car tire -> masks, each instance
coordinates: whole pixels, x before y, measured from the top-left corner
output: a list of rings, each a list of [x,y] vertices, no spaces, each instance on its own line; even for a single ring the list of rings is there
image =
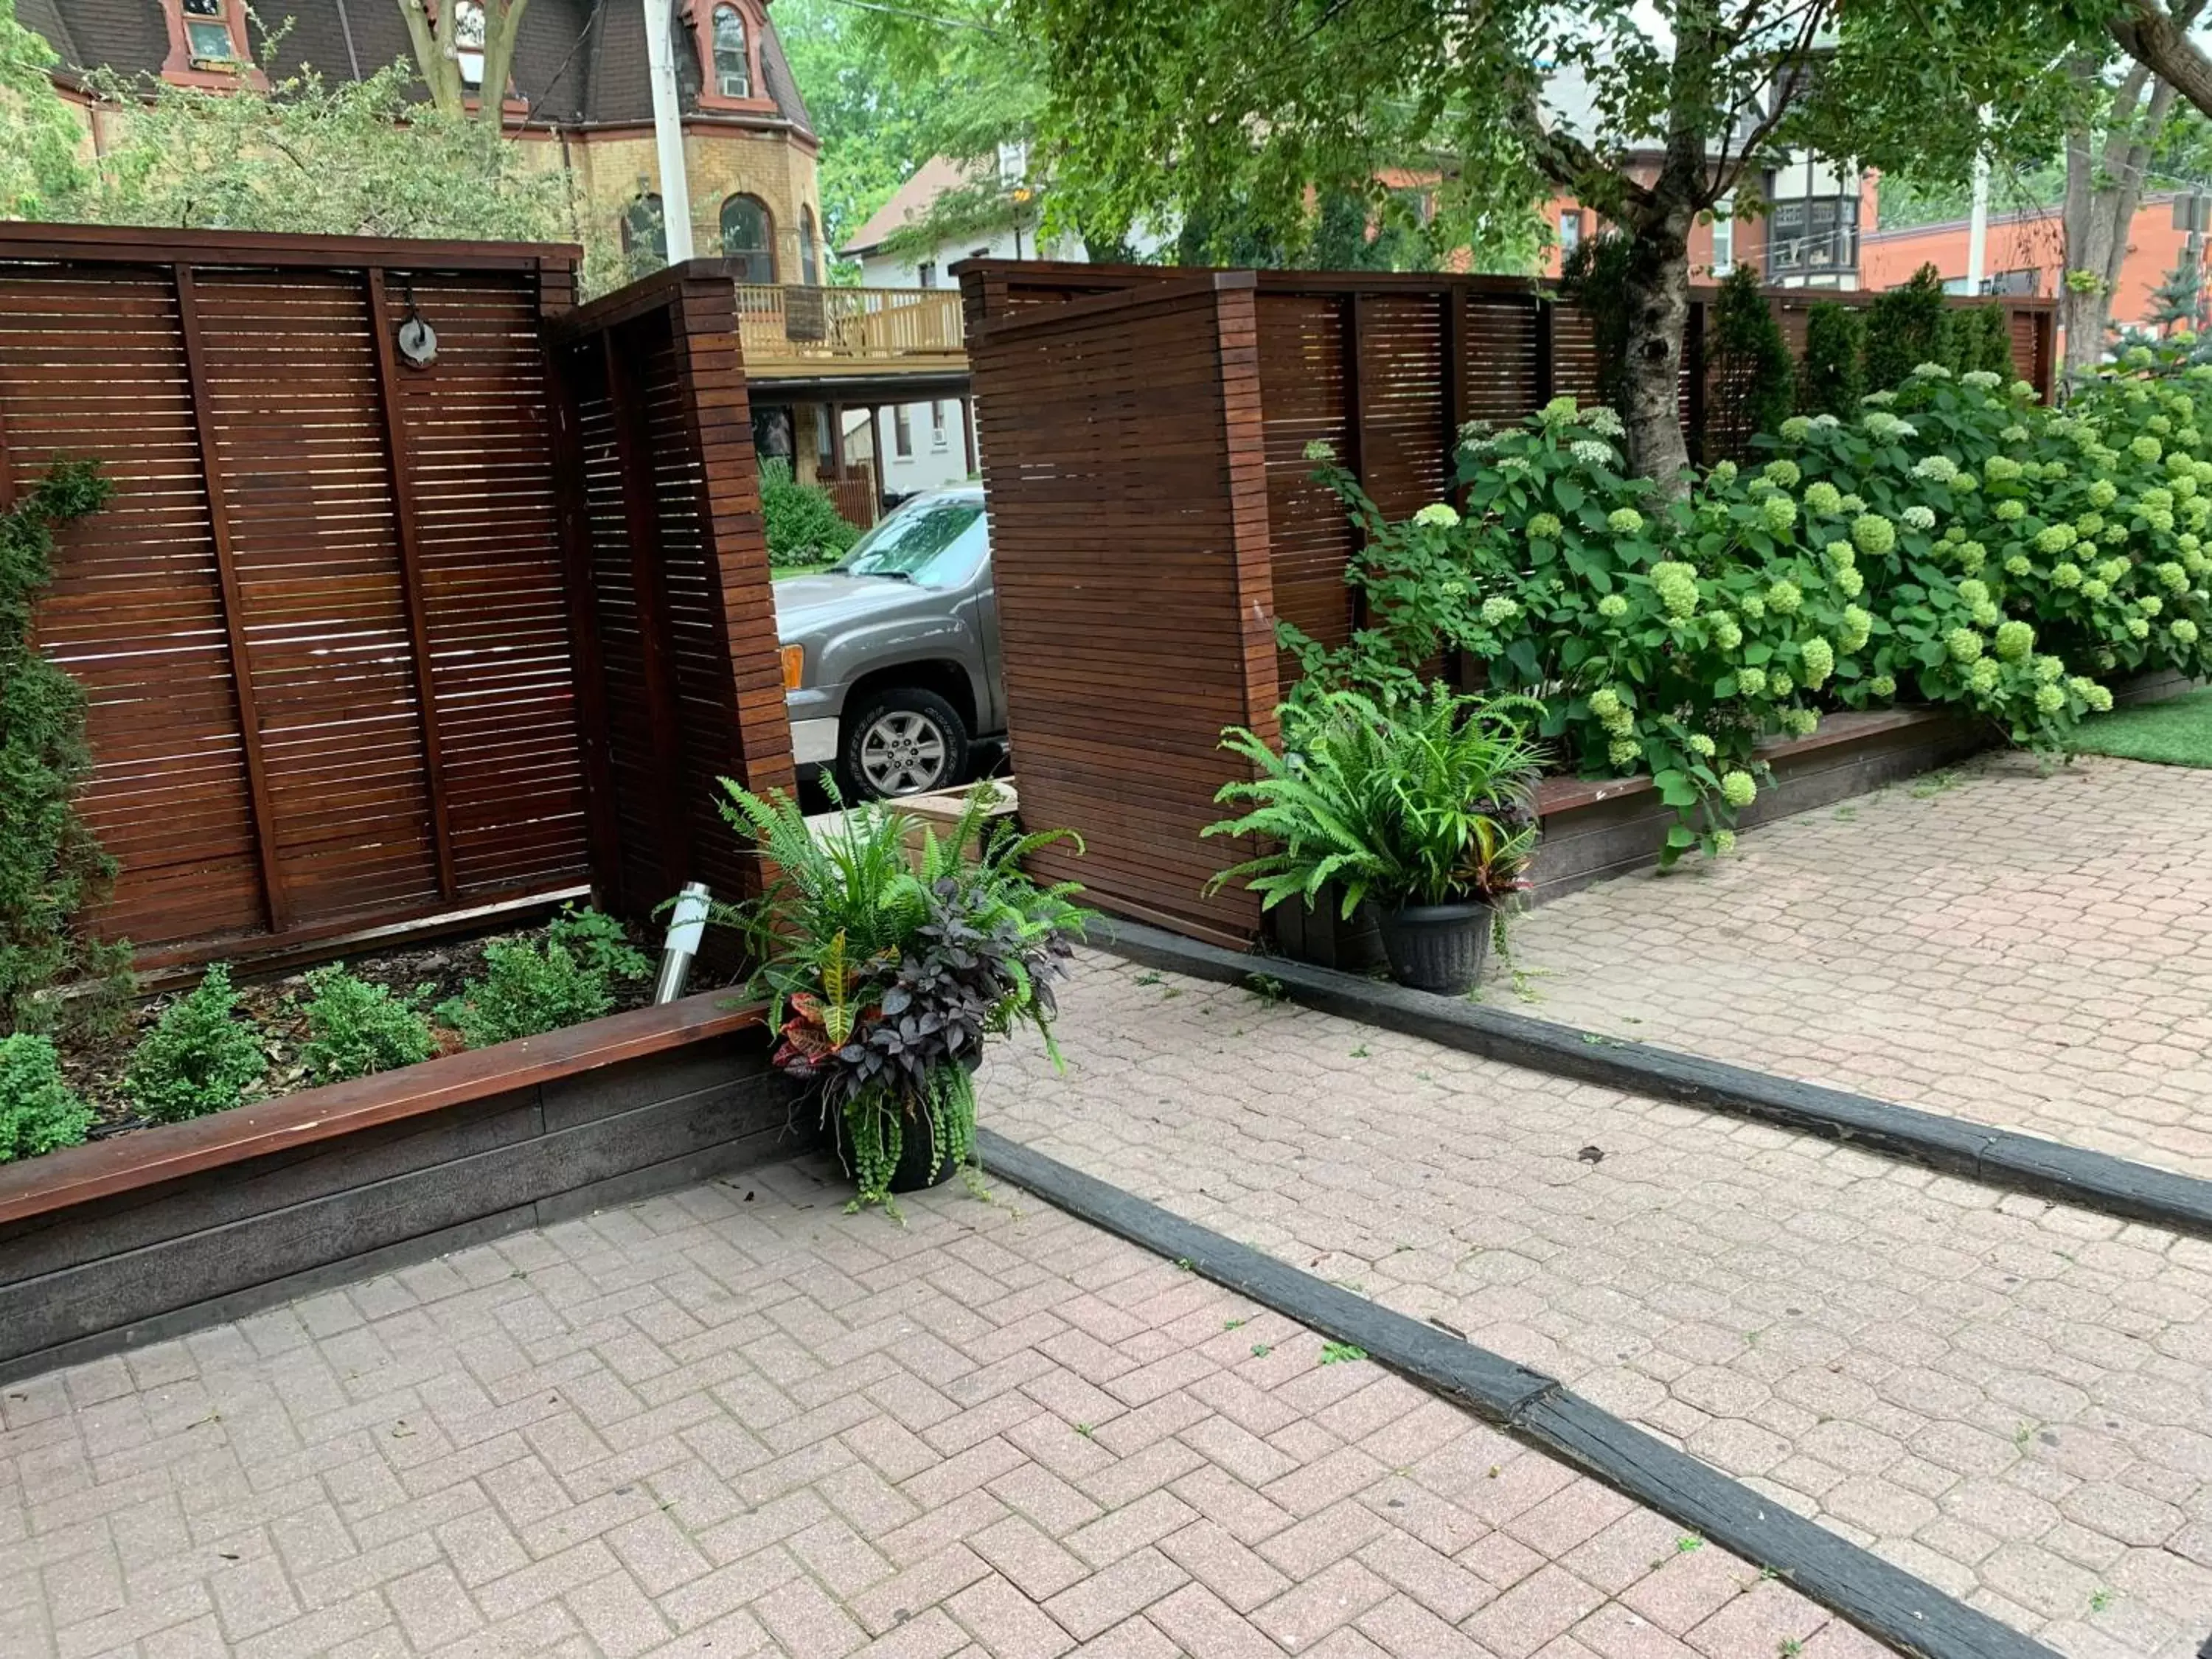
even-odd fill
[[[965,722],[950,702],[937,693],[921,688],[899,688],[872,693],[842,725],[837,773],[839,787],[848,802],[896,798],[956,787],[965,778],[971,742]]]

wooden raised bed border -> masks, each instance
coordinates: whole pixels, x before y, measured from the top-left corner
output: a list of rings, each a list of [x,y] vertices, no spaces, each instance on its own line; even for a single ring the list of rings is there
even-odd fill
[[[793,1121],[791,1086],[771,1066],[760,1012],[716,991],[550,1033],[0,1166],[0,1377],[16,1377],[157,1340],[486,1240],[767,1161],[815,1138]]]

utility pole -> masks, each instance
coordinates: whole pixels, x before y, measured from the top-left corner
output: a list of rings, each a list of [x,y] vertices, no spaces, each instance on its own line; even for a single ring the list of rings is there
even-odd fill
[[[671,264],[685,263],[694,257],[691,214],[675,65],[672,23],[672,0],[643,0],[666,253]]]
[[[1984,291],[1990,168],[1986,149],[1978,149],[1973,162],[1968,236],[1966,292],[1973,295]],[[1990,111],[1985,106],[1978,112],[1978,125],[1985,125]]]

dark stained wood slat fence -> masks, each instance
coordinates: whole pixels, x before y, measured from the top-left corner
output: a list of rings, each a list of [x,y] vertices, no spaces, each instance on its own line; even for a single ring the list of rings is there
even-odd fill
[[[793,787],[789,736],[732,283],[726,269],[709,260],[668,270],[566,316],[550,331],[562,449],[560,515],[584,695],[585,769],[600,807],[592,827],[605,901],[628,915],[647,917],[688,881],[704,880],[719,897],[737,901],[760,890],[758,859],[720,816],[723,777],[758,792]]]
[[[1045,865],[1087,884],[1103,906],[1210,939],[1250,939],[1261,921],[1249,895],[1201,896],[1206,876],[1237,856],[1231,847],[1197,840],[1230,762],[1215,746],[1224,725],[1266,729],[1292,665],[1269,648],[1278,618],[1329,644],[1343,641],[1360,620],[1343,576],[1358,543],[1339,501],[1313,480],[1306,445],[1325,441],[1390,517],[1446,496],[1462,422],[1511,423],[1561,392],[1597,400],[1597,357],[1588,318],[1546,285],[1497,277],[1291,271],[1233,273],[985,259],[960,264],[992,526],[1014,763],[1030,824],[1073,826],[1091,843],[1089,857]],[[1680,400],[1695,453],[1710,459],[1740,446],[1742,434],[1706,434],[1705,319],[1713,290],[1694,294]],[[2052,376],[2051,301],[2009,301],[2016,368],[2048,397]],[[1770,295],[1785,330],[1802,340],[1803,308],[1823,299],[1865,305],[1874,295],[1792,290]],[[1255,374],[1242,378],[1249,334]]]
[[[574,254],[570,249],[14,225],[0,227],[0,477],[11,485],[63,456],[97,459],[119,488],[110,508],[67,531],[38,625],[40,647],[87,687],[95,769],[83,811],[123,870],[98,927],[137,941],[148,964],[179,963],[572,889],[589,877],[573,664],[556,507],[541,320],[568,305]],[[391,331],[412,307],[439,331],[436,362],[419,371],[396,363]]]

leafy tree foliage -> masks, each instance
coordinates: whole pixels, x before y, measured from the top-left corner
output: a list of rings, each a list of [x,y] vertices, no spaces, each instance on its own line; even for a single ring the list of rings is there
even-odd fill
[[[1856,416],[1866,386],[1863,362],[1865,325],[1861,313],[1833,301],[1816,303],[1808,312],[1806,344],[1798,384],[1800,410],[1808,415],[1827,414],[1841,418]]]
[[[1868,385],[1876,389],[1893,388],[1905,382],[1918,365],[1924,362],[1945,363],[1948,356],[1948,311],[1942,279],[1935,264],[1922,265],[1905,284],[1879,295],[1869,308],[1865,349],[1865,376]]]

